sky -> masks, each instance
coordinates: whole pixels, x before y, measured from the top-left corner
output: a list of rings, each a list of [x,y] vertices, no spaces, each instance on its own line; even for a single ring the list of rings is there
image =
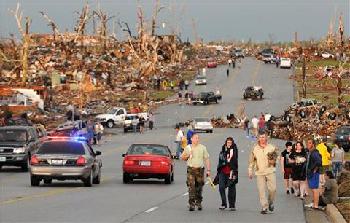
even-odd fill
[[[338,30],[338,17],[342,12],[345,34],[349,35],[350,17],[350,0],[186,0],[160,0],[160,4],[165,7],[159,13],[156,33],[165,35],[173,30],[178,30],[182,39],[194,40],[194,26],[198,36],[206,42],[216,40],[246,40],[251,39],[258,42],[269,41],[294,41],[294,32],[298,32],[298,38],[302,40],[317,39],[325,37],[328,31],[331,20],[335,20],[334,25],[334,30]],[[52,32],[46,21],[38,12],[45,11],[56,23],[61,32],[67,30],[72,31],[77,19],[76,11],[80,11],[87,1],[94,10],[98,5],[110,15],[115,17],[109,22],[110,30],[115,23],[115,28],[118,38],[122,38],[127,35],[119,29],[117,21],[126,21],[136,36],[137,6],[142,5],[146,21],[150,23],[155,0],[51,0],[0,0],[0,37],[7,38],[11,32],[18,36],[16,21],[8,9],[15,9],[17,2],[21,3],[21,8],[23,12],[23,17],[28,16],[33,20],[29,31],[37,33],[47,33]],[[92,30],[92,21],[88,29]]]

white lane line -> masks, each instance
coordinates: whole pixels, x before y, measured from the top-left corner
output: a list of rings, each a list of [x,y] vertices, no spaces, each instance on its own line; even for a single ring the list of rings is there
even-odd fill
[[[182,196],[186,196],[190,193],[187,192],[182,195]]]
[[[149,213],[159,208],[157,207],[153,207],[145,211],[145,213]]]

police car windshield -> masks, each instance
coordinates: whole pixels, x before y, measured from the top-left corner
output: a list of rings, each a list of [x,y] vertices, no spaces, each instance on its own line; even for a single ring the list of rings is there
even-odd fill
[[[82,144],[82,143],[71,141],[48,141],[50,142],[46,142],[41,145],[37,153],[38,154],[64,154],[81,155],[85,154],[85,150],[83,145]]]
[[[23,142],[27,141],[27,133],[25,130],[15,129],[10,129],[12,130],[6,129],[8,130],[3,129],[1,130],[0,131],[0,142]]]

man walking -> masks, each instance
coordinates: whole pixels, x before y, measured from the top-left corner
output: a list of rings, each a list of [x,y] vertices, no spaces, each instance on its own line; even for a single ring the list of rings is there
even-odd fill
[[[176,131],[175,143],[176,145],[176,157],[178,160],[182,152],[181,143],[182,139],[184,135],[182,130],[180,129],[179,125],[176,125],[175,129]]]
[[[318,209],[319,201],[319,189],[320,173],[320,169],[322,166],[322,158],[320,154],[316,149],[315,147],[315,143],[314,139],[308,139],[307,142],[307,148],[309,152],[307,161],[307,165],[306,169],[307,173],[307,180],[313,196],[313,203],[312,208],[317,209]]]
[[[252,123],[253,131],[254,136],[256,137],[258,132],[258,125],[259,121],[257,117],[255,115],[252,119]]]
[[[267,142],[267,137],[265,133],[259,133],[258,139],[258,143],[254,146],[251,152],[249,157],[249,161],[248,174],[250,179],[254,178],[253,177],[253,172],[254,170],[257,177],[257,184],[261,206],[262,206],[261,214],[267,214],[267,210],[273,213],[274,209],[274,205],[273,203],[275,199],[276,189],[276,177],[275,173],[276,169],[276,162],[278,154],[277,148],[273,145]],[[267,185],[268,193],[268,199],[266,199],[266,195],[265,190]]]
[[[205,165],[207,170],[206,173],[206,177],[210,176],[210,164],[209,155],[205,146],[199,143],[199,135],[196,133],[194,133],[191,138],[192,144],[185,147],[184,151],[181,156],[181,160],[187,161],[187,183],[189,195],[189,211],[194,211],[196,205],[199,211],[203,210],[202,209],[202,190],[204,183],[204,167]]]

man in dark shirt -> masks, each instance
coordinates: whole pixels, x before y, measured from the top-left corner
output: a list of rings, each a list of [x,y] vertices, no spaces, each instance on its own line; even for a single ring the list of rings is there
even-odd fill
[[[287,194],[294,193],[294,189],[290,181],[292,172],[292,167],[290,163],[289,162],[289,155],[291,154],[292,150],[292,142],[289,141],[285,143],[286,148],[281,154],[281,171],[284,175],[284,181],[286,192]]]

